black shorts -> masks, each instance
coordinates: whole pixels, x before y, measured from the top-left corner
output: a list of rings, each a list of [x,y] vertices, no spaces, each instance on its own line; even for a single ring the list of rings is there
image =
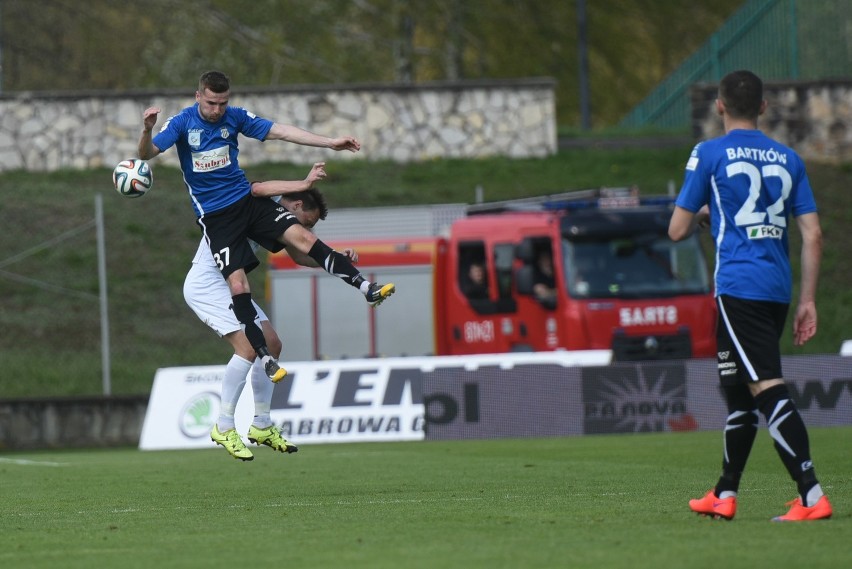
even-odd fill
[[[780,341],[790,304],[764,301],[746,300],[725,295],[717,296],[718,315],[716,336],[717,342],[717,358],[719,375],[722,385],[730,385],[782,378],[780,347]]]
[[[259,198],[248,195],[237,202],[225,208],[203,216],[197,220],[203,231],[219,270],[226,278],[236,270],[243,269],[248,273],[260,264],[248,240],[250,239],[271,252],[279,252],[285,246],[277,240],[289,227],[299,223],[296,217],[279,204],[268,198]]]

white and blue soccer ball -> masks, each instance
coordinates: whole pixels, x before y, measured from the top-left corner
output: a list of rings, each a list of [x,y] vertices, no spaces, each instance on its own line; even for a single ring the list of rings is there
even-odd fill
[[[153,183],[153,175],[152,170],[147,161],[136,158],[121,161],[115,168],[113,174],[113,180],[114,186],[117,192],[124,196],[133,198],[145,195],[150,189]]]

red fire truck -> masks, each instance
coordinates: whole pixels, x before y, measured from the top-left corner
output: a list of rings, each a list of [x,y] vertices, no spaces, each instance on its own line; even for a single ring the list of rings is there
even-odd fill
[[[555,350],[612,349],[614,361],[706,357],[715,355],[715,305],[706,260],[697,236],[675,243],[666,236],[672,205],[671,198],[640,198],[634,190],[587,190],[530,199],[469,206],[466,216],[453,222],[447,237],[336,242],[331,243],[338,251],[349,246],[359,251],[359,267],[368,279],[396,283],[398,293],[376,309],[369,309],[354,289],[349,290],[324,272],[298,267],[284,254],[270,256],[270,318],[283,339],[286,360],[407,355],[447,355]],[[549,280],[540,263],[551,265],[550,294],[539,296],[536,280]],[[484,282],[475,287],[470,277],[474,263],[484,269]]]

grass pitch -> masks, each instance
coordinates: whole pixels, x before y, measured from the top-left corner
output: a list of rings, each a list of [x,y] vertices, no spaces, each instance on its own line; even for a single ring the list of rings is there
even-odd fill
[[[265,447],[256,449],[254,462],[240,463],[221,450],[142,452],[134,449],[0,454],[0,521],[4,546],[0,552],[0,566],[11,568],[288,567],[451,568],[592,567],[596,568],[739,567],[849,567],[852,563],[852,441],[852,428],[811,429],[811,440],[817,471],[836,511],[833,520],[798,524],[773,524],[768,519],[786,511],[784,503],[796,493],[764,429],[760,432],[741,489],[738,516],[732,523],[698,517],[688,511],[687,499],[702,495],[715,481],[721,461],[721,434],[712,432],[564,438],[304,446],[296,455],[281,455]]]

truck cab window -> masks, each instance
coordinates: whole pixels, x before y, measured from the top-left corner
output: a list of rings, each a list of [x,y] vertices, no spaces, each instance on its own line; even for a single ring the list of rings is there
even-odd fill
[[[487,299],[489,295],[488,290],[487,274],[484,261],[472,261],[467,266],[460,274],[461,278],[460,286],[464,295],[470,299]]]
[[[529,295],[543,307],[550,310],[556,308],[558,295],[556,282],[555,263],[550,238],[543,236],[526,238],[519,244],[516,256],[524,264],[517,270],[517,284],[519,294]]]
[[[557,298],[553,256],[548,243],[546,247],[542,247],[536,250],[532,273],[533,277],[533,294],[538,301],[544,306],[548,308],[555,307]]]
[[[484,242],[466,242],[459,243],[457,275],[459,289],[466,299],[469,306],[477,313],[483,315],[516,311],[516,304],[512,295],[513,280],[512,269],[512,262],[514,258],[514,244],[496,244],[489,253]]]
[[[703,254],[696,240],[687,240],[677,243],[672,242],[663,235],[649,235],[623,237],[565,240],[563,245],[569,294],[576,298],[658,298],[689,294],[705,294],[709,289],[709,280],[703,260]]]
[[[459,245],[458,264],[458,284],[461,291],[469,300],[481,300],[488,299],[489,295],[488,270],[486,262],[485,243],[477,242],[475,243],[463,243]]]

